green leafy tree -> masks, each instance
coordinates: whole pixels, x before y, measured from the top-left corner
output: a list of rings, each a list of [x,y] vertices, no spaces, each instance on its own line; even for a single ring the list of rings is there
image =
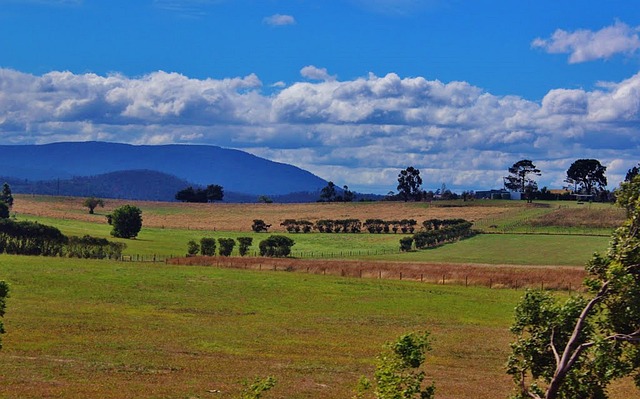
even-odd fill
[[[240,256],[246,256],[248,253],[253,241],[253,237],[238,237],[237,240],[239,244],[239,252]]]
[[[1,201],[0,202],[0,219],[8,219],[10,216],[10,211],[8,205]]]
[[[423,181],[420,175],[420,171],[412,166],[411,166],[399,172],[398,179],[398,184],[397,189],[401,198],[406,202],[411,199],[412,200],[419,201],[422,197],[421,185]]]
[[[252,227],[251,227],[253,231],[258,233],[261,232],[267,232],[268,230],[271,226],[271,224],[267,224],[263,221],[265,220],[258,219],[254,219],[253,222]]]
[[[94,211],[96,207],[101,206],[99,207],[104,207],[105,204],[103,200],[98,198],[92,197],[88,198],[86,198],[83,203],[83,206],[89,209],[89,214],[94,214]]]
[[[404,334],[397,341],[386,344],[385,349],[378,357],[373,382],[364,377],[360,380],[356,393],[356,399],[365,399],[369,391],[373,388],[374,399],[432,399],[436,393],[434,384],[424,385],[425,372],[420,369],[425,360],[426,354],[431,348],[428,332]]]
[[[116,209],[109,215],[107,217],[108,222],[112,227],[111,235],[120,238],[133,238],[137,236],[142,227],[142,212],[138,207],[131,205],[125,205]]]
[[[347,185],[346,184],[343,188],[342,201],[345,202],[353,202],[353,201],[355,198],[355,193],[351,191]]]
[[[9,285],[4,281],[0,279],[0,334],[4,334],[5,330],[1,318],[4,318],[6,307],[6,300],[9,295]],[[2,348],[2,343],[0,339],[0,348]]]
[[[187,255],[189,256],[193,256],[197,255],[200,251],[200,245],[194,240],[190,240],[187,244]]]
[[[628,170],[628,171],[625,177],[625,181],[628,182],[632,181],[634,177],[640,174],[640,163],[636,166],[635,166]]]
[[[207,202],[209,202],[222,201],[224,197],[224,191],[222,186],[218,185],[208,185],[205,190]]]
[[[273,201],[270,197],[265,195],[262,195],[258,197],[257,202],[260,203],[264,203],[268,204],[273,203]]]
[[[230,256],[235,246],[235,240],[231,238],[220,238],[218,239],[219,247],[219,254],[222,256]]]
[[[567,177],[565,181],[570,184],[574,185],[574,189],[585,194],[590,195],[597,194],[597,191],[602,190],[607,184],[607,178],[605,177],[606,167],[602,165],[598,160],[592,159],[578,159],[571,165],[567,171]]]
[[[627,376],[635,376],[636,385],[640,388],[640,178],[636,177],[630,184],[622,184],[619,204],[627,208],[630,214],[625,224],[614,232],[608,252],[605,256],[596,254],[587,265],[588,277],[584,280],[589,295],[574,296],[563,302],[545,291],[528,291],[516,308],[515,321],[510,330],[516,335],[508,365],[508,373],[513,376],[517,389],[516,398],[553,399],[595,398],[604,399],[608,397],[607,386],[614,380]]]
[[[12,208],[14,202],[14,198],[13,198],[11,189],[8,183],[4,182],[2,190],[0,194],[0,201],[4,202],[9,208]]]
[[[505,187],[513,191],[518,191],[526,195],[527,202],[532,202],[533,198],[533,194],[538,188],[537,183],[529,176],[541,176],[541,171],[533,164],[532,160],[524,159],[513,164],[508,170],[509,176],[505,177]]]
[[[205,237],[200,240],[200,250],[202,255],[205,256],[214,256],[216,251],[216,239],[212,238]]]
[[[327,202],[334,202],[336,199],[337,193],[335,184],[331,181],[329,181],[327,185],[321,190],[320,197],[320,201]]]

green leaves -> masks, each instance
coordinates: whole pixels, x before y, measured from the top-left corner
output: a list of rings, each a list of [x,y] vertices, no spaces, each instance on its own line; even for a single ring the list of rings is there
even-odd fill
[[[537,291],[528,291],[515,310],[515,320],[511,330],[516,336],[507,365],[507,373],[513,376],[518,390],[516,398],[555,398],[568,399],[579,398],[604,399],[608,398],[606,389],[611,381],[626,376],[640,374],[640,207],[635,205],[640,197],[640,180],[636,176],[630,184],[623,184],[619,193],[619,204],[626,207],[629,214],[629,220],[614,233],[607,256],[595,255],[585,268],[589,275],[585,281],[589,297],[575,296],[561,302],[549,293]]]
[[[374,387],[374,398],[379,399],[430,399],[434,397],[435,391],[435,385],[422,386],[425,376],[424,371],[419,370],[425,360],[425,353],[431,349],[428,332],[418,332],[403,335],[394,342],[387,343],[383,352],[378,356],[376,369],[373,383],[365,377],[361,378],[358,384],[355,398],[360,399],[366,398],[366,392]]]

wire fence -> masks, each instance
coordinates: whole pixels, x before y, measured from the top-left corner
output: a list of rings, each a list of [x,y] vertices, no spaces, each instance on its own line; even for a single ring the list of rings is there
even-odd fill
[[[279,272],[288,272],[358,278],[411,281],[445,285],[480,286],[495,289],[513,289],[534,288],[548,290],[574,291],[583,289],[582,282],[585,276],[585,268],[556,268],[488,266],[461,264],[433,264],[421,263],[368,261],[327,259],[323,260],[317,259],[270,258],[212,257],[184,257],[169,260],[170,264],[186,266],[206,266],[224,268]]]

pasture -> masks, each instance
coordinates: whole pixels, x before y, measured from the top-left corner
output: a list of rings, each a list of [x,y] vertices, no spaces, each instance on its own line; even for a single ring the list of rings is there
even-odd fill
[[[433,332],[434,350],[428,361],[428,376],[438,384],[438,398],[505,398],[512,387],[502,368],[508,351],[510,314],[522,291],[434,285],[400,281],[357,279],[279,272],[229,270],[207,267],[23,257],[1,255],[0,273],[13,287],[5,322],[8,333],[3,336],[4,348],[0,353],[0,397],[43,398],[125,398],[228,398],[238,393],[242,377],[273,375],[280,381],[269,398],[348,398],[360,375],[372,373],[373,361],[382,344],[407,331],[427,329]],[[208,392],[220,389],[220,395]]]
[[[125,240],[128,255],[184,255],[187,241],[204,237],[254,236],[254,245],[269,234],[250,232],[252,218],[272,223],[272,232],[283,233],[280,222],[287,218],[306,219],[372,218],[395,219],[466,218],[487,233],[440,247],[408,253],[398,252],[399,234],[292,234],[295,257],[271,268],[263,258],[208,258],[211,266],[199,265],[197,258],[178,264],[104,261],[0,255],[0,278],[11,283],[0,361],[0,398],[218,398],[235,398],[240,392],[242,379],[273,375],[279,382],[264,398],[350,398],[360,375],[370,375],[382,344],[412,330],[431,330],[434,349],[426,361],[427,381],[436,381],[436,398],[507,398],[513,386],[504,369],[512,337],[508,331],[514,307],[522,293],[522,282],[532,276],[544,276],[544,288],[577,287],[583,276],[583,265],[593,252],[606,249],[609,233],[625,213],[608,205],[579,206],[571,203],[526,205],[522,202],[482,201],[437,205],[420,203],[282,204],[185,204],[106,200],[106,207],[89,216],[80,198],[37,197],[18,195],[13,210],[19,219],[34,220],[60,228],[64,234],[110,237],[105,215],[120,205],[131,202],[143,210],[143,228],[137,240]],[[624,399],[638,394],[627,380],[612,387],[611,398]],[[477,280],[466,286],[466,276]],[[596,223],[578,224],[588,218]]]

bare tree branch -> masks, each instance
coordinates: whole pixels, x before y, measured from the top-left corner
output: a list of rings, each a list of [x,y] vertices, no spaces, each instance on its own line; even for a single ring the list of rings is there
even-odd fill
[[[556,367],[558,367],[560,362],[560,357],[558,352],[557,351],[554,341],[555,332],[555,328],[552,328],[551,336],[550,341],[550,346],[554,355],[554,356],[556,363]]]

